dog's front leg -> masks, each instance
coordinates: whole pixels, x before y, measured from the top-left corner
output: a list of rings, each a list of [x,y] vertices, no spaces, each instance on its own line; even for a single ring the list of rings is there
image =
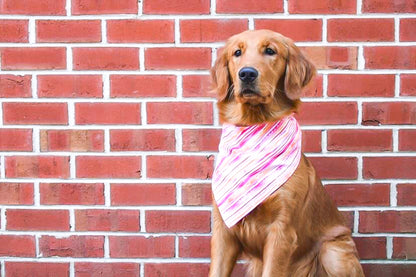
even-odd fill
[[[296,244],[297,236],[295,230],[291,228],[285,224],[277,222],[270,227],[270,231],[267,237],[265,246],[263,252],[263,270],[262,277],[288,277],[291,258],[292,254],[296,248]]]
[[[231,275],[233,269],[239,254],[241,253],[241,248],[240,244],[237,239],[230,231],[224,223],[220,215],[217,207],[214,202],[213,213],[213,233],[211,241],[211,263],[209,277],[227,277]]]

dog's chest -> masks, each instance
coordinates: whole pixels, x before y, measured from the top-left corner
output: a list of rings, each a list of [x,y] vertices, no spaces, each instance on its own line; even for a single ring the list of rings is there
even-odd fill
[[[270,232],[270,225],[277,220],[281,208],[279,198],[280,191],[276,191],[273,195],[270,196],[266,203],[260,205],[238,223],[231,229],[243,247],[243,251],[248,254],[260,258],[262,257],[263,250],[267,237]]]

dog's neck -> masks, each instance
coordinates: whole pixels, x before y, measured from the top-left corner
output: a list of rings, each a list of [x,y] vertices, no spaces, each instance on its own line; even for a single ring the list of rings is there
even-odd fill
[[[235,125],[246,126],[268,122],[274,122],[279,120],[293,113],[297,112],[298,107],[300,104],[300,100],[290,101],[280,101],[277,98],[275,103],[265,104],[260,104],[254,105],[247,103],[239,103],[235,101],[226,103],[222,102],[218,103],[219,114],[221,122],[229,123]]]

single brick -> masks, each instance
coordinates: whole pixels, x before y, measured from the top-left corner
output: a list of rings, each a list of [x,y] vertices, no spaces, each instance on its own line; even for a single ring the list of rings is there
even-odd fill
[[[0,20],[0,42],[11,43],[15,43],[28,42],[28,20]],[[0,9],[0,14],[1,12],[1,7]]]
[[[211,229],[211,213],[208,211],[159,211],[146,211],[146,231],[151,232],[180,232],[203,233],[209,233]]]
[[[325,185],[326,190],[335,202],[337,206],[390,206],[390,184],[334,184],[332,185]]]
[[[399,150],[402,151],[416,151],[416,130],[412,129],[401,129],[403,130],[399,130]]]
[[[378,46],[372,47],[364,47],[365,67],[368,69],[416,69],[416,46]]]
[[[140,178],[142,169],[141,160],[141,156],[76,156],[76,172],[77,178]]]
[[[70,272],[69,263],[48,262],[30,262],[26,261],[22,262],[16,262],[6,261],[5,264],[5,270],[6,274],[5,277],[30,276],[43,276],[66,277],[70,277]]]
[[[382,233],[414,233],[416,230],[416,212],[412,211],[360,211],[359,222],[359,233],[373,233],[377,232]]]
[[[5,159],[5,169],[7,178],[69,178],[69,156],[49,156],[39,155],[37,156],[7,156]]]
[[[174,130],[158,129],[146,129],[138,130],[122,129],[117,130],[110,130],[110,143],[111,151],[175,151],[175,143],[176,143]]]
[[[159,0],[146,0],[143,4],[143,14],[165,14],[169,15],[176,14],[210,14],[210,0],[195,0],[181,1]]]
[[[309,159],[315,167],[317,174],[323,179],[347,179],[351,180],[356,179],[358,175],[358,171],[357,158],[353,157],[310,157]]]
[[[32,129],[17,129],[5,128],[0,130],[0,151],[32,151],[33,146],[32,141]]]
[[[138,48],[129,48],[125,47],[121,48],[111,47],[87,47],[83,48],[73,48],[73,64],[74,70],[139,70],[139,52]]]
[[[392,258],[401,259],[405,259],[407,260],[416,258],[416,238],[414,237],[394,237],[393,240],[393,251]]]
[[[104,205],[104,183],[40,183],[40,203],[43,205]]]
[[[400,90],[400,95],[405,96],[416,96],[416,74],[401,74],[400,77],[400,83],[401,81]]]
[[[182,187],[182,203],[183,205],[194,206],[199,206],[203,205],[207,206],[212,204],[212,197],[211,184],[183,184]]]
[[[139,221],[140,211],[136,210],[106,210],[91,209],[89,210],[75,210],[75,225],[77,231],[110,231],[115,232],[119,231],[132,232],[136,232],[140,231],[140,223]]]
[[[66,9],[65,11],[66,1],[64,0],[39,0],[35,1],[19,0],[2,0],[0,8],[0,14],[15,14],[32,15],[30,16],[37,15],[66,15]]]
[[[150,258],[154,257],[161,258],[173,258],[175,250],[175,238],[172,236],[159,236],[155,237],[151,236],[110,236],[109,239],[110,253],[110,257],[115,258]]]
[[[362,265],[365,276],[372,277],[413,277],[416,270],[416,264],[396,263],[397,264],[391,263],[387,264],[377,263],[366,263]]]
[[[400,20],[400,28],[399,26],[400,34],[400,41],[408,41],[413,42],[411,41],[416,41],[416,32],[414,31],[416,28],[416,18],[404,18]]]
[[[393,97],[395,89],[395,75],[379,74],[332,74],[328,76],[328,96],[355,97]]]
[[[353,237],[360,259],[386,259],[387,255],[386,252],[386,238],[384,237]]]
[[[179,257],[188,258],[209,258],[210,256],[210,245],[211,237],[209,236],[187,236],[189,237],[181,236],[183,237],[179,237]]]
[[[363,157],[363,175],[365,179],[389,179],[393,178],[402,179],[412,179],[416,178],[416,171],[414,170],[416,167],[416,157],[408,156],[402,156],[398,157]]]
[[[174,48],[168,47],[170,48],[151,48],[145,49],[145,68],[148,70],[166,70],[170,69],[175,70],[192,70],[209,69],[211,66],[211,49],[203,47],[204,48],[183,48],[185,47]]]
[[[180,262],[182,263],[145,263],[145,277],[173,276],[177,277],[182,276],[208,276],[209,272],[209,264],[205,263],[186,263]],[[243,275],[237,275],[240,276],[245,276]]]
[[[112,98],[132,98],[155,97],[172,97],[176,96],[176,76],[172,75],[110,75],[110,93]]]
[[[0,182],[0,205],[34,205],[34,192],[33,183],[22,183]]]
[[[402,206],[416,206],[416,183],[405,183],[401,184],[397,184],[397,205]]]
[[[36,124],[40,125],[44,124],[51,125],[68,125],[68,118],[67,103],[55,103],[35,102],[31,103],[27,102],[4,102],[3,105],[3,120],[4,124]]]
[[[92,14],[90,15],[111,14],[137,14],[138,10],[138,1],[134,0],[125,0],[121,1],[117,0],[102,0],[98,1],[94,0],[72,0],[72,15],[85,15]]]
[[[140,103],[117,103],[113,102],[111,103],[75,103],[75,118],[76,124],[82,125],[91,124],[135,124],[141,124],[141,114]]]
[[[277,0],[273,1],[261,0],[256,1],[244,0],[237,1],[229,0],[216,0],[216,9],[217,13],[279,13],[283,12],[283,0]]]
[[[207,156],[147,156],[147,176],[150,178],[185,178],[210,179],[212,175],[213,169],[213,156]]]
[[[75,276],[80,277],[98,277],[102,276],[111,277],[140,277],[140,263],[125,263],[117,262],[111,263],[107,262],[103,263],[91,262],[75,262]]]
[[[0,256],[25,257],[36,257],[36,251],[35,238],[34,236],[18,235],[0,235]]]
[[[369,41],[373,42],[386,41],[394,41],[394,19],[361,18],[355,18],[351,19],[347,18],[339,18],[337,19],[329,19],[327,24],[328,36],[328,41],[344,41],[348,42],[355,41]]]
[[[42,152],[53,151],[65,151],[88,152],[104,152],[104,130],[79,130],[74,129],[72,130],[40,130],[40,147]]]
[[[223,19],[219,20],[209,19],[205,19],[201,20],[180,20],[181,40],[183,42],[214,42],[223,41],[236,34],[248,29],[248,21],[239,19]]]
[[[221,134],[221,129],[184,129],[182,132],[182,136],[183,144],[182,149],[185,151],[197,152],[204,151],[210,151],[217,152]]]
[[[363,102],[363,108],[362,125],[381,125],[416,124],[416,102]]]
[[[289,14],[356,14],[356,0],[341,0],[337,1],[325,0],[310,1],[306,0],[292,0],[288,2]]]
[[[307,152],[318,152],[318,153],[322,151],[322,142],[321,144],[322,136],[322,131],[320,130],[303,130],[302,133],[302,151]]]
[[[107,33],[108,41],[112,43],[168,43],[174,42],[174,20],[107,20]]]
[[[175,184],[158,184],[154,183],[150,184],[111,184],[111,206],[133,206],[146,205],[144,206],[153,205],[171,205],[176,204],[176,188]]]
[[[299,113],[298,117],[300,121],[301,125],[326,125],[349,124],[353,124],[357,123],[358,110],[356,102],[306,102],[303,103]]]
[[[209,125],[213,123],[213,106],[211,102],[151,102],[147,104],[147,120],[149,124],[194,124]]]
[[[21,76],[17,75],[0,75],[0,98],[28,98],[32,97],[31,88],[31,79],[32,79],[31,75],[25,75]]]
[[[4,70],[45,70],[62,69],[66,69],[66,48],[60,47],[15,47],[13,48],[2,48],[1,62],[2,68]]]
[[[101,75],[39,75],[38,78],[38,96],[44,98],[103,98],[103,83]]]
[[[392,151],[392,130],[378,130],[362,129],[358,130],[350,129],[345,129],[339,130],[333,129],[335,130],[328,130],[328,138],[327,136],[328,144],[327,149],[330,151],[337,151],[360,152],[371,152],[388,151]]]
[[[182,78],[183,96],[186,97],[212,97],[212,98],[216,96],[214,92],[211,91],[211,79],[209,75],[184,75]]]
[[[362,11],[366,13],[412,13],[416,12],[416,5],[414,1],[412,0],[402,0],[398,1],[386,0],[363,0],[362,7]]]
[[[69,210],[40,210],[18,209],[19,210],[8,209],[6,212],[7,220],[6,230],[29,231],[70,231],[69,216]]]
[[[354,211],[340,211],[344,219],[344,222],[348,228],[352,231],[353,231],[354,227]]]
[[[101,42],[101,20],[37,20],[36,23],[36,36],[37,42],[52,42],[75,43],[97,42]]]
[[[319,69],[357,69],[358,51],[357,47],[349,47],[327,46],[308,46],[304,47],[300,47],[300,48],[307,58]]]
[[[74,235],[67,237],[61,238],[57,238],[53,236],[41,236],[39,239],[39,249],[41,257],[82,257],[86,258],[87,257],[91,258],[104,256],[104,236],[86,236]]]
[[[322,41],[322,19],[255,19],[255,29],[269,29],[276,32],[280,33],[285,36],[289,37],[295,41]]]
[[[319,74],[316,74],[311,80],[307,86],[302,89],[302,97],[314,97],[314,98],[323,96],[323,76]]]

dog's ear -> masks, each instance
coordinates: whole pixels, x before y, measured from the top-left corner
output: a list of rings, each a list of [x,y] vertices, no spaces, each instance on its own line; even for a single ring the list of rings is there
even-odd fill
[[[225,47],[219,56],[218,56],[214,66],[210,70],[212,82],[212,90],[217,96],[218,101],[224,101],[226,98],[230,88],[231,84],[228,67],[228,62],[227,51]]]
[[[293,42],[289,41],[287,45],[288,53],[286,64],[286,69],[284,83],[284,87],[286,95],[289,99],[294,100],[299,99],[301,95],[302,89],[309,83],[316,72],[315,66],[302,54],[299,48],[295,46]]]

